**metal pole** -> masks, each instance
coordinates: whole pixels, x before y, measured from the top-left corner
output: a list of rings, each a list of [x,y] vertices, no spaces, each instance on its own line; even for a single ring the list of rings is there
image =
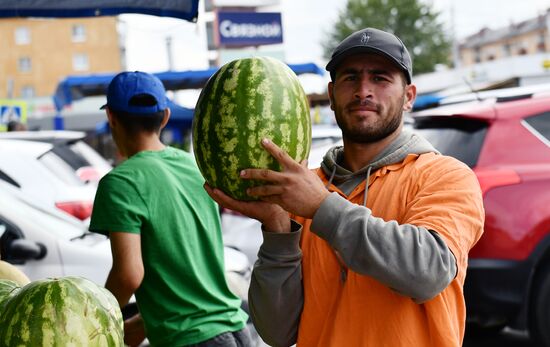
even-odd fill
[[[452,0],[451,3],[451,8],[450,9],[451,19],[452,47],[453,65],[455,69],[459,69],[461,66],[459,47],[459,44],[456,33],[455,10],[454,2]]]
[[[169,71],[173,71],[174,67],[173,65],[172,46],[172,38],[171,36],[167,36],[166,39],[166,45],[168,61],[168,69]]]

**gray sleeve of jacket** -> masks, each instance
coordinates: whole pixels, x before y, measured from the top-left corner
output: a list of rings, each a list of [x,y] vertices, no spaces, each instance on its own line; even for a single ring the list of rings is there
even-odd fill
[[[303,293],[301,269],[301,260],[302,254],[299,246],[301,226],[292,220],[292,233],[281,233],[263,232],[264,241],[259,250],[258,259],[254,265],[248,297],[251,318],[257,331],[264,341],[271,346],[289,346],[296,343],[299,321],[303,306]]]
[[[336,193],[332,193],[322,204],[314,216],[311,227],[312,231],[327,241],[339,254],[347,266],[355,272],[371,276],[401,294],[410,297],[420,304],[436,296],[448,286],[455,277],[457,272],[456,259],[441,237],[434,231],[408,224],[399,225],[396,221],[387,221],[373,216],[371,210],[363,206],[351,203]]]

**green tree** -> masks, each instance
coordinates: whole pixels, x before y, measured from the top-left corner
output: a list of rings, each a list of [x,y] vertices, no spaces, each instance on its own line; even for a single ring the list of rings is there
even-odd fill
[[[368,27],[372,27],[393,33],[405,43],[412,57],[414,75],[433,71],[436,64],[449,64],[451,49],[451,40],[446,35],[442,23],[438,22],[439,12],[434,11],[429,5],[419,0],[348,0],[346,7],[340,13],[337,21],[333,29],[329,34],[329,39],[323,45],[325,56],[329,58],[333,50],[339,42],[353,32]]]

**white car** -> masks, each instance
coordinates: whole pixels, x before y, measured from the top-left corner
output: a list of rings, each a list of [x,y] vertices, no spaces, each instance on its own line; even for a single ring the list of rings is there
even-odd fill
[[[86,133],[79,131],[70,131],[42,130],[40,131],[28,131],[0,132],[0,139],[24,140],[49,143],[53,145],[52,151],[58,155],[77,172],[77,176],[84,181],[89,181],[98,182],[102,176],[112,169],[111,164],[84,141]]]
[[[22,270],[31,280],[35,280],[48,277],[56,277],[74,275],[83,276],[99,284],[104,284],[112,262],[109,240],[104,236],[87,232],[88,224],[55,208],[47,207],[24,195],[8,184],[0,181],[0,255],[2,259],[13,264]]]
[[[60,131],[34,132],[30,131],[25,132],[0,133],[0,180],[8,183],[20,190],[25,195],[42,204],[46,207],[55,207],[82,220],[86,220],[90,216],[98,180],[113,167],[81,139],[85,136],[80,132]]]
[[[222,227],[224,243],[245,253],[252,264],[257,260],[257,253],[262,242],[261,226],[259,222],[235,212],[227,209],[222,209]],[[333,146],[342,145],[342,134],[340,128],[333,126],[314,126],[312,130],[312,144],[308,160],[308,165],[311,169],[319,167],[326,152]]]

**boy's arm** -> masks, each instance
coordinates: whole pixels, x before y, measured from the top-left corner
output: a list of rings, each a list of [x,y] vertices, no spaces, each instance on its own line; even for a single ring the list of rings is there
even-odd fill
[[[110,232],[110,238],[113,261],[112,267],[107,279],[105,286],[115,297],[121,307],[124,307],[137,289],[140,286],[144,276],[144,268],[141,253],[141,238],[140,234],[124,232]]]

